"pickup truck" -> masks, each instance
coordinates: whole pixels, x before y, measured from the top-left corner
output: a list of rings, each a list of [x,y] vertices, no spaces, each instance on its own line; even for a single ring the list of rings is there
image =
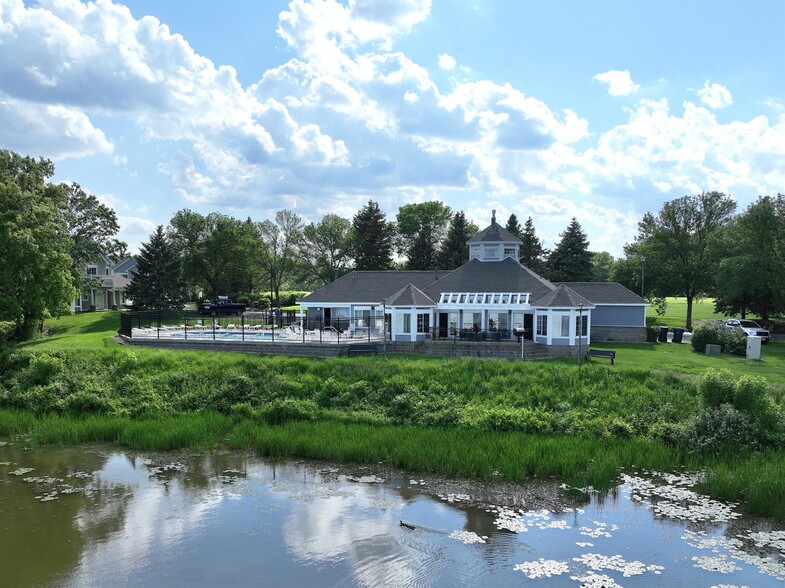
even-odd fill
[[[227,296],[220,296],[211,302],[203,303],[198,306],[198,314],[206,316],[217,316],[238,315],[242,313],[246,310],[245,304],[231,302]]]

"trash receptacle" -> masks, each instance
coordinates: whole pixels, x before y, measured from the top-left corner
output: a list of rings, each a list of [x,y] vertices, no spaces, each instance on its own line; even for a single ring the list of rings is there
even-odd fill
[[[685,330],[682,328],[674,328],[673,331],[673,335],[672,342],[675,343],[682,343],[683,333],[684,335]]]
[[[662,326],[659,328],[659,332],[658,341],[661,342],[667,342],[668,327]]]

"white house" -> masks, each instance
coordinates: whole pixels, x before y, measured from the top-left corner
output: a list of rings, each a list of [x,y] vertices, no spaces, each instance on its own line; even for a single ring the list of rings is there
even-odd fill
[[[384,316],[391,341],[420,341],[428,337],[491,340],[511,339],[519,335],[545,345],[587,345],[590,340],[645,341],[646,301],[618,283],[552,283],[519,263],[521,241],[496,222],[494,211],[490,226],[469,239],[469,261],[455,270],[395,271],[353,271],[303,298],[300,302],[310,321],[326,326],[346,327],[351,330],[368,328],[380,330]]]

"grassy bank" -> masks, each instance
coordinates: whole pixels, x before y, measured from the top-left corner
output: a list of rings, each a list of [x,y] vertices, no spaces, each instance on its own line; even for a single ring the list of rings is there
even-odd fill
[[[785,519],[784,453],[770,446],[775,433],[759,439],[753,435],[757,422],[741,411],[709,411],[696,383],[706,368],[731,370],[727,378],[760,377],[767,403],[776,411],[785,405],[785,342],[768,344],[762,362],[697,354],[688,345],[607,345],[617,350],[617,366],[597,361],[579,366],[573,361],[524,362],[412,357],[375,357],[324,359],[255,356],[214,352],[181,352],[117,346],[110,337],[117,326],[116,313],[93,313],[54,321],[54,335],[0,355],[0,434],[30,433],[34,443],[108,442],[139,449],[227,446],[253,450],[263,455],[377,462],[441,474],[512,480],[533,476],[556,476],[575,484],[607,487],[615,482],[621,467],[667,470],[685,465],[710,471],[705,490],[714,496],[743,501],[751,511]],[[695,452],[697,438],[712,451]],[[706,427],[731,432],[717,435]]]

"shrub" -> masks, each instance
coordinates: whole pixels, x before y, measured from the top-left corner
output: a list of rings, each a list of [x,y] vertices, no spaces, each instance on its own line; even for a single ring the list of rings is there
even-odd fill
[[[730,329],[721,321],[709,321],[695,328],[692,335],[691,342],[693,349],[701,353],[705,351],[705,346],[708,344],[720,345],[724,353],[742,356],[746,354],[746,347],[747,339],[746,335],[743,331],[736,329]]]
[[[722,351],[731,355],[744,356],[746,355],[747,342],[747,335],[742,331],[738,329],[731,329],[725,328],[721,333],[721,339]]]
[[[26,378],[28,385],[39,385],[47,383],[58,374],[63,371],[64,365],[63,360],[58,357],[43,353],[31,355]]]
[[[0,349],[6,347],[10,342],[13,334],[15,330],[15,323],[11,321],[0,321]]]
[[[691,344],[694,350],[703,353],[707,344],[721,345],[721,331],[728,330],[721,321],[707,321],[693,329],[691,340]]]
[[[698,388],[705,406],[710,407],[718,407],[723,404],[734,404],[735,388],[731,373],[727,370],[720,370],[708,369],[699,380]]]
[[[319,408],[317,404],[310,400],[276,399],[260,408],[257,413],[261,419],[270,424],[282,424],[289,421],[308,420],[314,420],[319,414]]]
[[[688,423],[684,430],[683,446],[689,451],[705,455],[718,455],[730,451],[734,452],[754,450],[759,448],[758,431],[748,415],[738,410],[729,404],[724,404],[718,407],[713,407],[702,411]]]
[[[215,387],[210,396],[210,407],[224,414],[228,414],[232,406],[239,403],[247,402],[251,403],[254,399],[256,395],[256,388],[254,383],[246,374],[230,373],[217,381]]]

